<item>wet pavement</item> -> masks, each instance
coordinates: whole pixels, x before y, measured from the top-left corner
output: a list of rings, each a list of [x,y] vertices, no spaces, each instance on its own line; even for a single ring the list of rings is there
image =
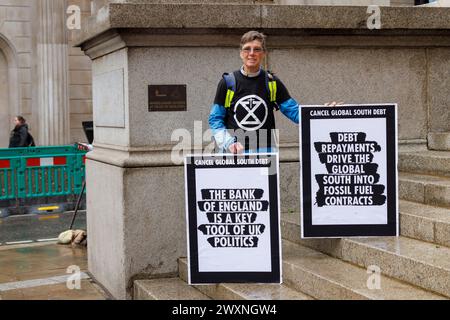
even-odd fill
[[[55,243],[34,243],[36,244],[0,246],[0,300],[103,300],[108,299],[107,294],[87,275],[87,249],[83,247],[73,247],[69,245],[59,245]]]
[[[30,243],[45,240],[57,238],[60,233],[69,229],[71,221],[73,216],[73,212],[64,212],[62,213],[28,214],[26,215],[14,215],[4,218],[0,218],[0,246],[7,244],[13,244],[16,242],[25,242]],[[78,211],[73,228],[74,229],[81,229],[86,230],[86,211]]]

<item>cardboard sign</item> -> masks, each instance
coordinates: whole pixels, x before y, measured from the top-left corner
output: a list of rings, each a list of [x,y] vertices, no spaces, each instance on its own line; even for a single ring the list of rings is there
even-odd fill
[[[189,284],[197,284],[233,282],[281,283],[281,250],[278,179],[278,154],[218,155],[197,155],[187,156],[185,160],[186,190],[186,208],[189,274]]]
[[[348,105],[335,107],[313,106],[302,107],[300,132],[301,144],[300,152],[301,166],[300,174],[301,188],[301,238],[318,237],[385,236],[398,236],[397,163],[397,131],[396,104],[381,104],[379,105]]]

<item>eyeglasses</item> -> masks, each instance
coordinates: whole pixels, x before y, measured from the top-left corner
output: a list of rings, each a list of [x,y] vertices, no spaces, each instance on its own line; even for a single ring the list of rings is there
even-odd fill
[[[242,51],[246,53],[246,54],[251,53],[252,49],[253,51],[253,52],[258,54],[263,52],[264,51],[263,49],[259,47],[255,48],[248,47],[244,47],[243,49],[242,47]]]

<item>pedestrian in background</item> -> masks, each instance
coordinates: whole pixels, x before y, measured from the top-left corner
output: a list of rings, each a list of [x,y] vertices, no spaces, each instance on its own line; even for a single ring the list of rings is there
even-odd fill
[[[29,132],[28,124],[26,122],[25,118],[19,115],[15,117],[14,121],[15,125],[14,129],[11,132],[9,144],[9,148],[26,147],[31,146],[35,146],[34,140],[32,136]]]

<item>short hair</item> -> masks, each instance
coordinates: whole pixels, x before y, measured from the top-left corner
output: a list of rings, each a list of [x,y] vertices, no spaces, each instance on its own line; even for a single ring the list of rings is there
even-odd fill
[[[240,48],[241,50],[245,44],[252,41],[257,40],[260,42],[261,42],[263,50],[266,51],[266,40],[265,42],[266,37],[263,33],[253,30],[246,33],[241,37]]]
[[[16,117],[19,122],[23,124],[27,121],[26,120],[23,116],[19,115],[16,116]]]

